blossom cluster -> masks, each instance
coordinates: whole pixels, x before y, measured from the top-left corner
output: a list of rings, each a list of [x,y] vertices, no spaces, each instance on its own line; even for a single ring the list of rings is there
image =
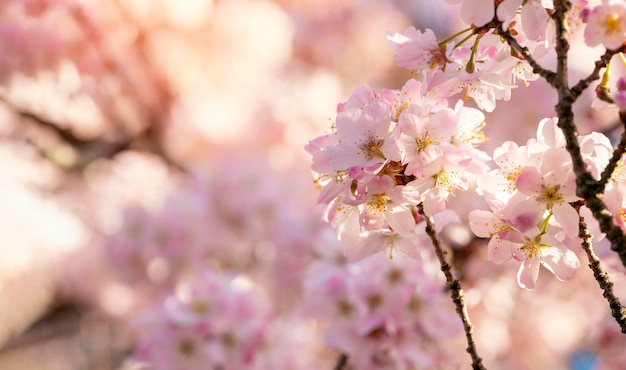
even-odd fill
[[[240,154],[230,154],[227,161],[218,160],[202,169],[194,170],[189,179],[179,183],[156,210],[135,207],[128,210],[122,227],[107,239],[107,250],[110,261],[115,267],[115,275],[110,278],[114,287],[125,286],[132,296],[125,312],[116,312],[136,333],[137,345],[133,358],[154,369],[204,369],[208,368],[237,369],[311,369],[328,367],[328,357],[318,354],[321,345],[316,320],[299,312],[305,271],[315,256],[314,245],[321,242],[321,236],[332,232],[320,221],[321,215],[313,206],[314,190],[304,174],[296,176],[298,170],[282,171],[274,168],[260,156]],[[330,245],[325,237],[324,246]]]
[[[390,261],[383,255],[379,254],[355,263],[345,265],[331,253],[326,252],[326,256],[310,268],[306,283],[305,305],[311,314],[327,323],[326,337],[327,343],[348,356],[352,365],[357,369],[392,369],[443,368],[456,363],[451,356],[451,340],[463,331],[461,322],[455,313],[444,289],[437,264],[425,264],[407,257],[401,257]]]
[[[229,276],[206,269],[189,281],[180,285],[176,291],[168,295],[158,304],[151,306],[152,311],[139,318],[139,327],[144,326],[146,329],[136,352],[136,357],[141,361],[147,362],[155,369],[187,369],[224,368],[222,369],[259,368],[259,356],[265,339],[271,312],[271,307],[265,298],[254,289],[254,284],[243,276]]]
[[[277,312],[278,304],[270,300],[263,285],[258,284],[242,273],[221,271],[209,266],[192,275],[143,311],[133,316],[133,324],[138,338],[133,358],[144,368],[167,370],[178,369],[185,370],[222,369],[226,370],[249,369],[260,370],[283,369],[316,369],[328,367],[327,360],[322,354],[315,321],[294,312]]]
[[[484,197],[491,211],[475,210],[469,214],[470,226],[475,234],[481,237],[491,238],[488,247],[488,258],[495,263],[502,263],[512,260],[519,261],[518,282],[521,287],[531,289],[535,287],[540,267],[544,266],[560,280],[570,278],[579,265],[579,261],[573,249],[580,244],[579,235],[580,214],[588,216],[584,220],[591,226],[595,225],[596,244],[602,242],[605,236],[597,230],[597,224],[586,207],[580,204],[578,213],[575,205],[581,200],[576,194],[576,180],[571,158],[565,147],[565,138],[557,126],[557,119],[544,119],[538,124],[537,138],[530,139],[526,145],[520,146],[513,142],[506,142],[494,150],[493,158],[497,168],[479,176],[477,191]],[[608,163],[612,148],[609,138],[597,132],[579,137],[581,153],[590,171],[598,178],[604,166]]]
[[[464,44],[473,34],[458,42],[454,40],[438,42],[434,32],[428,29],[423,32],[409,26],[403,33],[389,32],[387,38],[396,57],[397,65],[411,71],[416,78],[425,82],[426,90],[434,91],[441,97],[449,97],[463,92],[464,98],[472,98],[481,109],[490,112],[494,110],[497,100],[510,100],[511,90],[516,87],[519,80],[526,84],[538,78],[528,63],[517,55],[511,53],[510,49],[497,34],[489,33],[474,36],[476,40],[470,45]],[[541,50],[541,44],[535,42],[528,45],[531,50]],[[464,33],[474,31],[469,27]]]
[[[554,43],[554,28],[548,27],[549,13],[555,8],[552,1],[463,1],[461,14],[470,27],[439,43],[432,30],[419,31],[411,26],[402,33],[389,32],[387,38],[399,66],[410,70],[413,76],[400,90],[383,89],[376,91],[364,85],[357,88],[346,102],[339,104],[331,132],[310,142],[306,149],[312,154],[315,180],[321,191],[318,201],[327,205],[325,219],[335,228],[349,260],[357,261],[381,250],[387,250],[391,258],[395,249],[421,260],[426,253],[420,246],[425,238],[423,216],[418,210],[422,207],[426,216],[440,215],[442,226],[456,218],[448,213],[442,214],[451,195],[460,190],[467,190],[478,174],[478,193],[484,197],[492,211],[474,211],[469,221],[477,236],[493,238],[489,248],[489,258],[498,264],[513,259],[521,262],[517,280],[520,286],[531,289],[535,286],[540,265],[544,265],[560,279],[569,278],[580,263],[572,248],[579,243],[579,214],[590,214],[586,208],[574,207],[580,199],[575,195],[576,184],[571,159],[555,120],[546,119],[540,123],[538,137],[522,147],[508,141],[495,150],[493,159],[499,168],[488,172],[490,157],[475,147],[483,141],[484,112],[494,111],[497,100],[508,100],[518,81],[528,82],[538,78],[527,61],[503,39],[505,33],[526,47],[525,51],[537,58],[545,55]],[[575,1],[567,14],[568,30],[572,32],[585,22],[585,38],[589,47],[603,42],[607,48],[618,48],[622,44],[610,42],[615,38],[623,43],[622,19],[623,7],[605,2],[591,9],[585,1]],[[602,133],[579,136],[583,156],[590,170],[598,178],[612,151],[611,142]],[[479,109],[467,107],[462,100],[450,105],[453,96],[462,92],[465,99],[472,97]],[[621,104],[624,82],[620,80],[614,102]],[[595,242],[602,244],[602,233],[595,231]],[[591,227],[597,229],[595,221],[589,220]],[[599,27],[606,31],[599,37]],[[473,37],[474,43],[466,44]]]
[[[295,169],[287,173],[273,168],[262,156],[253,157],[249,154],[241,153],[219,157],[205,168],[198,168],[192,171],[190,178],[183,182],[163,200],[162,206],[154,211],[140,207],[129,207],[119,230],[107,238],[107,251],[121,278],[127,283],[143,287],[144,291],[154,290],[158,292],[174,288],[180,278],[205,268],[208,263],[229,271],[244,271],[266,287],[275,301],[282,302],[295,293],[298,284],[286,287],[281,283],[286,280],[300,281],[305,267],[312,257],[312,242],[324,225],[318,218],[319,214],[308,201],[313,192],[307,185],[305,170],[300,177]]]
[[[331,133],[319,137],[310,142],[306,149],[314,156],[312,168],[316,175],[316,182],[321,190],[319,202],[327,204],[325,219],[334,226],[350,260],[357,260],[386,248],[391,258],[396,249],[419,259],[423,252],[419,242],[425,237],[423,216],[418,213],[418,205],[423,205],[425,216],[440,215],[440,228],[455,218],[450,212],[442,213],[446,208],[445,202],[455,191],[467,189],[472,178],[486,169],[487,156],[475,147],[485,139],[481,131],[485,117],[478,109],[466,107],[460,100],[452,107],[434,91],[428,89],[422,82],[410,79],[400,91],[385,89],[378,92],[364,85],[360,86],[345,103],[339,105],[336,119]]]

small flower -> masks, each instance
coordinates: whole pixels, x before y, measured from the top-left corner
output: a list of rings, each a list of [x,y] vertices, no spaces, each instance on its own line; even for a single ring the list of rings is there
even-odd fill
[[[537,207],[540,212],[547,210],[553,213],[556,221],[561,225],[568,235],[574,237],[578,236],[578,215],[569,203],[579,199],[576,195],[576,181],[569,154],[562,148],[553,148],[546,151],[540,168],[529,166],[524,167],[516,179],[516,186],[521,193],[531,197],[536,203],[535,207],[531,202],[520,202],[514,207],[526,210]]]
[[[526,289],[534,289],[538,276],[540,266],[542,265],[556,276],[561,281],[572,277],[575,270],[579,267],[580,263],[575,253],[561,246],[561,242],[557,240],[549,234],[542,234],[544,235],[532,237],[524,236],[522,243],[516,245],[512,252],[513,257],[521,263],[518,270],[517,277],[519,286]]]
[[[394,32],[388,32],[387,37],[392,50],[396,57],[396,62],[398,66],[408,69],[414,72],[420,72],[424,70],[433,71],[444,69],[446,62],[445,49],[438,44],[436,36],[432,30],[426,29],[423,33],[413,27],[409,27],[401,34]]]
[[[345,170],[353,167],[368,168],[374,174],[389,160],[400,160],[400,154],[392,134],[391,126],[392,122],[389,108],[383,102],[376,102],[361,109],[355,108],[339,113],[336,120],[336,126],[340,141],[337,145],[328,147],[327,151],[330,158],[330,165],[337,170]]]
[[[594,46],[602,44],[608,49],[617,49],[621,48],[626,40],[626,7],[621,4],[617,4],[609,5],[606,0],[601,5],[597,6],[587,13],[585,15],[587,25],[584,34],[585,42],[590,46]]]

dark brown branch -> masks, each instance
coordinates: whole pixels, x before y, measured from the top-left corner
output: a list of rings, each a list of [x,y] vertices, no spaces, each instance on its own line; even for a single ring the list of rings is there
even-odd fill
[[[600,78],[600,71],[607,66],[612,57],[619,52],[624,51],[623,47],[622,50],[616,50],[614,51],[608,50],[595,62],[595,66],[593,71],[585,78],[580,80],[577,84],[572,87],[571,92],[573,97],[576,98],[582,94],[585,89],[589,87],[592,82]]]
[[[589,261],[589,266],[593,272],[595,278],[603,292],[603,296],[608,301],[612,315],[620,326],[622,333],[626,333],[626,309],[620,302],[613,292],[613,285],[607,273],[602,266],[598,258],[593,251],[590,241],[591,236],[587,231],[587,226],[583,218],[580,214],[580,203],[575,207],[579,215],[579,236],[582,242],[581,245],[583,249],[586,253]]]
[[[555,7],[554,12],[550,15],[555,25],[556,33],[556,45],[555,49],[557,56],[556,78],[553,85],[558,91],[560,100],[566,97],[573,102],[570,96],[568,77],[568,52],[570,47],[568,39],[568,28],[566,24],[567,20],[567,13],[571,7],[571,3],[566,0],[557,0],[554,5]]]
[[[556,73],[545,68],[540,65],[534,58],[527,47],[521,46],[515,38],[511,34],[509,30],[502,30],[500,25],[500,27],[495,28],[496,33],[502,37],[511,47],[521,54],[524,58],[530,65],[533,69],[533,72],[541,76],[551,85],[553,85],[556,78]]]
[[[347,364],[348,356],[345,354],[341,354],[334,368],[334,370],[343,370],[344,368]]]
[[[436,231],[434,227],[432,219],[424,214],[423,204],[418,204],[418,212],[425,218],[426,226],[426,232],[432,242],[441,266],[441,270],[445,275],[447,286],[450,290],[452,300],[455,305],[456,311],[461,319],[463,324],[468,345],[466,351],[471,355],[472,361],[472,367],[474,370],[485,369],[482,363],[482,358],[478,355],[473,336],[473,327],[468,314],[463,291],[459,280],[453,275],[451,265],[447,262],[446,254],[441,245]]]

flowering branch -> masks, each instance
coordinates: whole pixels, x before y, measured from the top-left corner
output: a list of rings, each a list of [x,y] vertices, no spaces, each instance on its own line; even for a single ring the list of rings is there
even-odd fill
[[[521,46],[515,38],[511,34],[510,30],[502,30],[501,28],[502,22],[500,25],[494,29],[499,31],[496,33],[500,36],[514,49],[521,54],[524,58],[530,65],[533,69],[533,72],[541,76],[551,85],[553,85],[556,78],[556,73],[545,68],[540,65],[534,58],[527,47]]]
[[[482,363],[482,358],[478,355],[473,336],[473,326],[469,317],[462,288],[459,280],[453,275],[451,265],[447,262],[446,253],[442,248],[436,231],[433,224],[432,218],[425,215],[423,206],[421,203],[417,205],[419,213],[425,218],[426,224],[426,233],[431,240],[440,263],[441,271],[445,274],[447,286],[451,292],[451,298],[455,305],[456,311],[463,323],[464,328],[468,345],[466,351],[472,356],[472,369],[485,369]]]
[[[546,74],[541,74],[558,92],[558,102],[555,108],[558,118],[558,125],[562,130],[566,140],[566,148],[572,159],[573,168],[576,175],[577,194],[585,200],[593,215],[599,222],[601,230],[606,234],[611,243],[611,249],[618,254],[623,265],[626,266],[626,237],[621,229],[613,223],[611,214],[602,199],[604,185],[593,178],[582,157],[578,140],[578,133],[574,122],[573,105],[583,89],[589,85],[593,80],[598,79],[600,69],[608,63],[609,56],[614,55],[614,51],[607,52],[596,64],[594,71],[586,78],[577,83],[573,88],[569,89],[567,62],[568,58],[569,44],[567,37],[566,14],[571,6],[571,2],[564,0],[555,1],[555,9],[551,15],[556,27],[556,43],[555,50],[557,54],[557,64],[556,75]],[[506,31],[501,33],[508,43],[522,53],[523,50],[510,35]]]
[[[590,240],[591,236],[587,231],[587,226],[583,218],[580,214],[581,201],[574,206],[579,214],[579,236],[582,241],[581,246],[586,253],[589,260],[589,266],[593,272],[594,276],[600,287],[603,291],[603,295],[609,303],[612,315],[620,326],[622,333],[626,333],[626,309],[620,302],[613,292],[613,285],[607,273],[603,268],[597,256],[594,252]]]
[[[456,217],[446,208],[449,196],[469,188],[468,180],[476,178],[476,189],[489,204],[491,211],[474,210],[468,215],[470,228],[478,236],[489,238],[487,257],[494,263],[516,262],[518,266],[517,283],[523,289],[534,289],[542,265],[560,280],[570,279],[581,264],[568,242],[580,235],[580,214],[570,206],[578,202],[587,205],[626,267],[626,236],[612,215],[623,211],[624,194],[604,190],[626,149],[626,133],[615,150],[604,135],[579,135],[574,120],[573,104],[606,67],[613,55],[624,47],[616,44],[625,33],[618,31],[615,40],[602,36],[595,41],[594,24],[601,30],[607,8],[599,7],[581,12],[580,19],[589,25],[585,35],[589,47],[603,41],[610,51],[600,58],[591,74],[571,87],[568,79],[569,23],[570,2],[555,0],[555,4],[525,2],[516,8],[496,1],[492,7],[477,10],[465,3],[462,18],[471,27],[438,42],[433,30],[421,31],[409,26],[403,33],[391,32],[386,34],[399,66],[408,69],[413,77],[399,90],[373,90],[365,85],[358,87],[347,101],[339,104],[331,132],[308,143],[307,150],[313,156],[312,167],[320,193],[319,202],[327,204],[326,221],[334,225],[348,261],[357,262],[384,250],[391,259],[398,250],[419,261],[426,258],[418,246],[432,242],[456,311],[463,324],[473,369],[483,369],[482,359],[478,355],[460,281],[455,275],[438,238],[441,222]],[[490,156],[475,147],[485,140],[482,128],[485,123],[483,111],[494,111],[497,100],[508,100],[512,89],[521,81],[526,85],[542,76],[557,93],[556,118],[542,118],[537,128],[537,138],[521,146],[509,140],[494,150],[493,161],[498,166],[492,170],[486,162]],[[547,43],[556,51],[557,66],[552,70],[545,68],[535,59]],[[460,99],[452,110],[448,98],[458,94],[475,101],[479,109],[466,108]],[[615,95],[616,104],[626,105],[626,82],[624,78]],[[621,321],[623,306],[608,299],[616,318]],[[555,41],[546,42],[547,24],[554,21]],[[618,198],[621,208],[611,214],[613,203],[605,200],[605,194]],[[339,358],[339,369],[349,354],[354,364],[360,358],[357,354],[349,353]],[[618,7],[610,14],[624,14],[626,10]],[[608,276],[600,285],[607,291]],[[545,23],[529,16],[545,17]],[[518,12],[521,5],[531,13]],[[607,93],[606,101],[612,104],[613,98]],[[530,40],[524,47],[517,40]],[[472,46],[465,43],[474,37]]]
[[[610,61],[613,56],[623,50],[623,47],[622,50],[607,50],[595,63],[594,70],[585,78],[580,80],[577,84],[572,87],[571,92],[573,97],[576,98],[581,95],[584,90],[594,81],[600,78],[600,71],[604,68],[606,68]]]

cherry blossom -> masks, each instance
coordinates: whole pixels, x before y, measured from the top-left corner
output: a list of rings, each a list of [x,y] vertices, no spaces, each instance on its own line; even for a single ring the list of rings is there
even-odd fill
[[[445,49],[439,45],[433,31],[429,29],[422,32],[413,27],[409,27],[401,34],[390,31],[387,35],[387,39],[396,58],[397,65],[415,72],[419,72],[431,70],[433,71],[445,69],[446,61]]]
[[[601,5],[595,7],[585,14],[584,18],[586,25],[584,34],[586,43],[590,46],[594,46],[602,44],[608,49],[618,49],[623,46],[626,38],[626,7],[622,4],[609,4],[607,0],[604,0]]]
[[[328,320],[331,324],[327,333],[327,343],[347,353],[351,364],[364,369],[387,368],[438,367],[452,364],[443,343],[459,333],[460,323],[443,296],[442,286],[435,269],[426,268],[413,259],[395,258],[390,262],[384,255],[376,255],[339,269],[327,260],[321,260],[314,274],[309,275],[307,283],[307,306],[315,316]],[[416,352],[415,341],[421,344]],[[322,273],[326,269],[330,269],[329,273]]]
[[[574,272],[579,266],[579,261],[575,253],[568,249],[561,240],[554,237],[554,231],[547,233],[548,219],[541,221],[541,225],[527,228],[523,233],[511,225],[509,221],[502,218],[491,212],[477,210],[470,213],[470,226],[477,235],[491,238],[489,245],[489,258],[495,263],[504,263],[513,259],[519,262],[517,280],[520,287],[528,289],[535,289],[540,267],[543,266],[551,272],[560,280],[571,278]]]
[[[376,103],[361,109],[355,108],[339,113],[336,122],[336,126],[340,141],[336,146],[329,147],[330,163],[337,170],[353,167],[361,167],[376,172],[389,160],[399,160],[399,153],[394,139],[390,134],[391,120],[390,111],[384,103]]]
[[[269,318],[270,307],[263,297],[255,291],[251,281],[242,276],[221,276],[210,270],[204,270],[196,280],[181,284],[179,294],[166,298],[162,308],[139,320],[141,324],[146,325],[144,338],[137,353],[138,358],[160,368],[179,368],[200,369],[209,365],[232,369],[247,366],[254,367]]]
[[[522,202],[515,206],[526,209],[538,207],[542,211],[547,210],[553,214],[556,220],[570,236],[576,236],[578,232],[578,217],[576,212],[569,204],[579,199],[575,193],[575,178],[568,153],[561,149],[555,148],[545,151],[540,170],[532,166],[527,166],[522,169],[516,180],[518,191],[532,198],[536,203]]]
[[[626,81],[620,59],[626,30],[623,0],[448,0],[449,5],[423,1],[240,0],[140,1],[7,0],[0,4],[0,101],[0,131],[5,139],[0,155],[6,204],[0,276],[0,299],[20,305],[0,310],[7,318],[0,327],[0,369],[7,353],[31,342],[11,339],[39,317],[20,307],[23,299],[47,290],[38,307],[47,307],[56,293],[71,303],[109,315],[129,342],[114,357],[130,367],[165,369],[451,369],[472,367],[503,368],[580,368],[579,357],[586,355],[599,367],[623,368],[623,338],[602,319],[619,305],[602,301],[597,282],[624,297],[624,270],[615,241],[626,228],[626,165],[620,136],[626,103]],[[12,190],[22,188],[80,220],[80,238],[62,218],[38,222],[43,209]],[[75,234],[70,243],[84,245],[72,255],[27,254],[28,244],[47,245],[62,230]],[[13,319],[15,312],[26,313],[28,324]],[[600,282],[602,265],[613,283]],[[80,341],[88,337],[88,325],[81,325]],[[578,271],[580,265],[590,265],[594,272]],[[403,32],[384,31],[390,24]]]
[[[515,260],[519,262],[518,285],[531,290],[536,286],[539,268],[542,264],[560,280],[570,279],[579,264],[576,254],[570,249],[575,247],[579,234],[579,213],[572,205],[577,201],[575,177],[570,157],[565,148],[565,138],[558,128],[556,119],[542,119],[537,126],[537,138],[528,139],[527,145],[521,146],[513,142],[506,142],[494,150],[493,158],[498,168],[478,176],[477,189],[489,206],[490,211],[476,210],[469,213],[470,227],[477,236],[488,238],[488,258],[495,263],[500,264]],[[584,161],[595,175],[608,161],[610,143],[604,135],[595,133],[578,137]],[[593,234],[596,242],[601,244],[604,236],[596,230]],[[608,192],[607,195],[619,197],[618,193]],[[582,206],[583,213],[588,214],[588,210]],[[617,199],[612,204],[621,204]]]

